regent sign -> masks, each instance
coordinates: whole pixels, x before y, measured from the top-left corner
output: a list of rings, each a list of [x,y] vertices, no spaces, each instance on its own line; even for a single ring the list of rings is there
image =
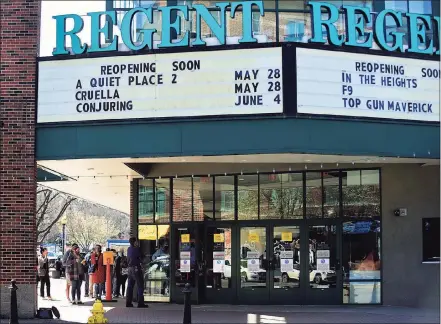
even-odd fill
[[[433,39],[427,40],[426,33],[432,32],[439,35],[440,26],[440,17],[413,13],[402,13],[388,9],[382,11],[374,16],[370,9],[362,6],[348,6],[344,5],[340,8],[332,4],[324,2],[309,2],[311,18],[311,26],[312,36],[309,41],[315,43],[350,46],[372,48],[374,40],[383,50],[427,54],[440,54],[439,44],[434,44]],[[252,25],[252,14],[254,10],[264,16],[264,1],[250,0],[238,2],[222,2],[216,3],[216,8],[220,13],[219,23],[214,17],[208,8],[201,4],[169,6],[154,8],[134,8],[125,13],[120,28],[122,41],[129,49],[134,51],[153,47],[153,37],[157,29],[141,29],[142,41],[139,45],[132,38],[132,20],[136,14],[143,14],[149,23],[154,24],[154,10],[161,12],[161,41],[157,48],[163,48],[193,46],[202,46],[207,45],[202,36],[201,27],[203,20],[222,46],[226,44],[226,14],[234,18],[237,12],[242,12],[242,37],[238,43],[254,43],[258,40],[253,36]],[[77,34],[83,29],[84,23],[83,18],[76,14],[57,15],[53,17],[56,21],[56,46],[52,55],[70,54],[66,46],[66,36],[71,38],[71,51],[75,54],[116,51],[118,47],[118,36],[114,36],[109,45],[104,47],[100,42],[101,35],[109,39],[110,24],[117,25],[117,11],[88,12],[91,21],[90,45],[83,43]],[[181,34],[181,27],[182,19],[189,20],[191,10],[196,11],[196,35],[194,39],[190,39],[190,34],[187,30],[181,40],[177,40],[175,36]],[[338,22],[341,9],[344,14],[346,35],[340,35],[334,23]],[[71,30],[66,30],[66,21],[69,19],[73,20],[73,26]],[[407,24],[407,31],[398,31],[391,27],[402,27]],[[366,32],[367,25],[373,25],[372,32]],[[409,41],[408,47],[403,46],[405,36]],[[101,24],[103,15],[106,19],[105,23]],[[385,30],[386,24],[392,31]],[[323,26],[326,30],[326,34],[323,33]],[[329,15],[321,15],[325,11]]]

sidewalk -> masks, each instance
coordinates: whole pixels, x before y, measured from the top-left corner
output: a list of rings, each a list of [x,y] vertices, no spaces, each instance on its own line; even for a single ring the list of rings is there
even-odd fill
[[[439,311],[417,309],[401,307],[373,306],[267,306],[200,305],[193,305],[192,310],[192,323],[228,324],[239,323],[253,324],[260,323],[275,323],[279,324],[292,323],[407,323],[440,323]],[[115,303],[105,303],[106,316],[109,324],[149,323],[160,323],[177,324],[183,322],[183,305],[169,304],[150,304],[148,309],[126,308],[124,299],[120,299]],[[39,307],[57,307],[61,315],[61,319],[52,321],[44,320],[19,320],[20,324],[44,324],[60,323],[64,324],[77,323],[87,323],[94,300],[90,299],[82,300],[86,304],[74,306],[67,303],[64,291],[64,280],[52,280],[53,293],[54,301],[39,299]],[[9,320],[2,320],[1,323],[9,323]]]

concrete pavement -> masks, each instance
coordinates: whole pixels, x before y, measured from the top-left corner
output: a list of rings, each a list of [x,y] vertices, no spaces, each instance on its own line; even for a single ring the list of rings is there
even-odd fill
[[[280,324],[291,323],[403,323],[440,323],[439,311],[398,307],[376,306],[249,306],[215,305],[193,305],[192,310],[192,323],[230,324],[237,323],[255,324],[260,323],[276,323]],[[150,304],[149,309],[125,308],[125,301],[121,299],[116,303],[105,304],[106,314],[109,324],[118,323],[122,324],[137,323],[163,323],[174,324],[182,323],[183,317],[183,305],[167,304]],[[32,320],[20,320],[20,324],[27,323],[32,324],[49,323],[87,323],[93,303],[91,299],[83,300],[86,304],[74,306],[67,303],[64,291],[65,280],[52,280],[52,296],[55,301],[50,301],[39,299],[39,307],[49,307],[54,306],[58,308],[61,314],[61,319],[52,321]],[[0,323],[9,323],[5,321]]]

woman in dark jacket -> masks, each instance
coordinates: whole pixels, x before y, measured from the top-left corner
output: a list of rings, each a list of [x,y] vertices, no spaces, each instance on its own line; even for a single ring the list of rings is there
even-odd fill
[[[40,294],[43,299],[44,297],[44,287],[46,284],[47,299],[51,300],[50,287],[49,265],[47,256],[48,252],[47,248],[41,248],[41,254],[38,260],[38,275],[40,279]]]

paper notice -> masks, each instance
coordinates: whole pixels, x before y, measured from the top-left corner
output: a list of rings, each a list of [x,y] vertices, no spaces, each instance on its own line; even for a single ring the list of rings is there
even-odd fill
[[[183,273],[189,273],[190,271],[190,260],[180,260],[180,272]]]
[[[281,271],[282,273],[287,272],[292,272],[293,270],[293,259],[281,259]]]

